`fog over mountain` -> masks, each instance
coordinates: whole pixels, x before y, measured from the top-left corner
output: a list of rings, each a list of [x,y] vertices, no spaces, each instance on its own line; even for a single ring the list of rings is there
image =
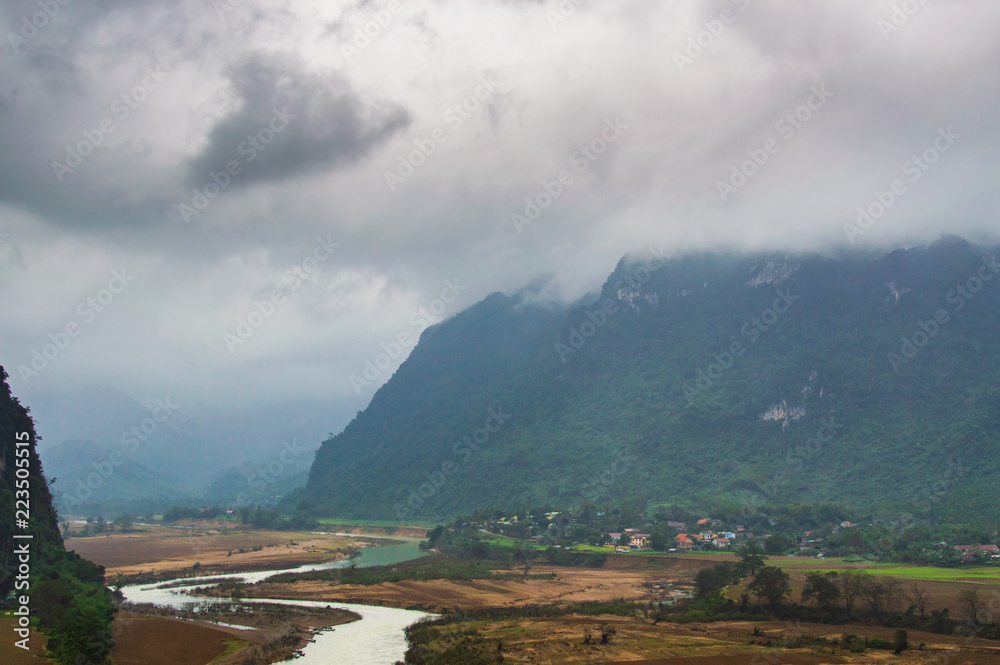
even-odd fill
[[[1000,7],[985,1],[916,4],[908,14],[891,1],[591,3],[515,0],[351,2],[161,0],[54,3],[12,0],[0,6],[0,295],[0,358],[18,395],[33,408],[44,443],[115,436],[132,426],[134,407],[170,397],[182,406],[170,426],[184,436],[218,445],[235,467],[242,444],[263,458],[298,430],[314,446],[350,421],[409,354],[422,331],[497,292],[514,293],[539,276],[533,298],[568,303],[598,290],[623,254],[641,248],[835,253],[842,248],[886,249],[930,242],[947,232],[984,244],[996,238]],[[93,407],[70,408],[82,390]]]

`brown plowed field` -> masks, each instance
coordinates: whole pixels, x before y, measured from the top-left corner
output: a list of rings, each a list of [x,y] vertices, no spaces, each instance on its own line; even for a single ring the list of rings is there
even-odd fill
[[[123,619],[112,652],[112,657],[116,665],[206,665],[227,650],[227,641],[238,639],[229,632],[184,621],[164,618]]]

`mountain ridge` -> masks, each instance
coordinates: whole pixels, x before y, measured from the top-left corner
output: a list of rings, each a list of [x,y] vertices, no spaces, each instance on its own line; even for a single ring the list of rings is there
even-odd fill
[[[949,236],[932,244],[884,253],[845,251],[837,255],[704,253],[662,258],[628,256],[620,260],[593,302],[570,308],[538,307],[497,293],[425,332],[411,355],[345,430],[321,445],[305,489],[289,497],[317,513],[356,518],[446,517],[483,507],[550,504],[559,509],[589,493],[582,489],[622,457],[637,460],[603,487],[595,502],[714,503],[837,501],[864,509],[917,510],[929,502],[923,490],[934,485],[942,468],[975,468],[936,494],[928,511],[942,515],[996,508],[996,496],[987,489],[1000,478],[1000,460],[996,444],[1000,348],[991,332],[1000,328],[1000,289],[993,279],[995,250]],[[500,407],[513,414],[467,461],[453,449],[478,429],[488,410]],[[950,314],[932,336],[924,331],[941,309]],[[893,361],[917,335],[906,364]],[[806,445],[823,431],[822,449]]]

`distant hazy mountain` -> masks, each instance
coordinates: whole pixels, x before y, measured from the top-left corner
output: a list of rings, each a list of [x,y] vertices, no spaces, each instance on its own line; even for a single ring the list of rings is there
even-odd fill
[[[51,451],[58,447],[63,448],[62,457],[67,458],[66,447],[81,441],[91,442],[102,448],[118,448],[130,462],[136,462],[152,470],[161,481],[169,483],[179,492],[193,492],[202,490],[216,472],[228,464],[224,456],[200,437],[190,435],[178,427],[178,417],[183,415],[182,406],[170,395],[155,398],[147,407],[118,390],[104,386],[92,386],[85,390],[69,391],[38,400],[42,405],[33,412],[45,421],[45,445],[41,446],[42,460],[47,462]],[[69,457],[79,458],[86,466],[101,459],[84,460],[79,454],[70,453]]]
[[[271,505],[293,490],[304,486],[308,478],[308,473],[314,459],[317,445],[311,442],[305,446],[297,439],[286,440],[268,457],[227,469],[214,478],[205,492],[206,501],[226,505],[246,506],[252,503],[258,505]]]
[[[653,503],[718,503],[834,501],[892,515],[941,516],[1000,508],[1000,266],[991,260],[996,250],[976,247],[958,238],[945,238],[932,245],[880,255],[689,255],[657,262],[649,252],[622,260],[592,302],[561,309],[498,293],[426,332],[408,359],[343,432],[322,444],[305,489],[289,501],[305,500],[315,512],[357,518],[447,516],[491,505],[600,503],[630,499]]]
[[[191,499],[192,495],[179,489],[172,476],[152,469],[133,458],[120,446],[101,446],[91,441],[75,440],[47,448],[44,459],[48,475],[52,481],[52,490],[56,506],[63,515],[94,516],[106,516],[127,513],[138,515],[162,511],[168,507]]]
[[[277,403],[263,408],[206,411],[165,394],[145,406],[122,392],[108,386],[92,386],[85,390],[33,395],[45,440],[38,452],[57,481],[53,488],[56,505],[63,514],[112,516],[124,512],[135,514],[161,511],[179,502],[217,502],[231,504],[249,495],[255,503],[266,501],[302,485],[319,441],[347,418],[330,413],[326,401]],[[115,473],[107,474],[111,454],[120,455],[112,465]],[[286,451],[286,443],[294,442],[293,455]],[[261,468],[266,473],[253,476]]]

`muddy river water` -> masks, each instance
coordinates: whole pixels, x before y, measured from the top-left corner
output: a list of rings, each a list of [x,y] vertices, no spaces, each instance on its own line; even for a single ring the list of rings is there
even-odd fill
[[[383,607],[322,601],[310,601],[275,599],[255,599],[254,602],[313,607],[331,607],[349,610],[361,616],[361,620],[337,626],[316,636],[316,640],[303,648],[303,656],[293,661],[299,665],[390,665],[403,659],[406,647],[404,628],[429,615],[423,612]],[[308,565],[297,568],[190,578],[157,582],[156,584],[127,586],[122,590],[129,602],[148,603],[176,608],[219,602],[218,598],[200,597],[184,594],[189,590],[221,578],[231,579],[236,578],[253,584],[279,572],[303,572],[339,568],[351,565],[366,567],[395,564],[422,556],[417,539],[399,539],[406,541],[401,544],[375,546],[362,549],[360,557],[324,564]],[[162,587],[181,582],[187,582],[191,585],[166,589]]]

